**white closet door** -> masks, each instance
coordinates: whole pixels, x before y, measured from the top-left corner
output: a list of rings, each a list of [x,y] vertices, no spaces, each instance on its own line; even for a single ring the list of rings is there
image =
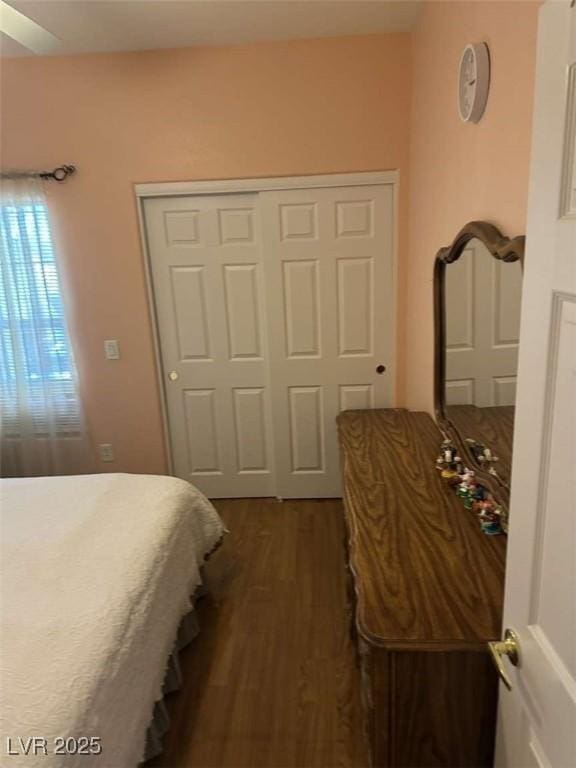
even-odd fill
[[[174,474],[192,482],[210,497],[272,496],[276,494],[271,429],[266,329],[264,321],[261,236],[257,194],[159,198],[146,200],[144,210],[161,353]]]
[[[381,185],[147,199],[144,208],[174,471],[177,476],[190,480],[210,497],[277,496],[286,498],[340,496],[340,474],[335,419],[340,410],[391,406],[393,401],[394,362],[393,187]],[[380,375],[378,365],[387,367]]]
[[[389,185],[261,192],[268,332],[270,341],[271,394],[278,497],[328,497],[342,495],[335,418],[342,409],[389,407],[393,404],[394,352],[393,190]],[[385,373],[377,373],[377,366],[385,366]]]

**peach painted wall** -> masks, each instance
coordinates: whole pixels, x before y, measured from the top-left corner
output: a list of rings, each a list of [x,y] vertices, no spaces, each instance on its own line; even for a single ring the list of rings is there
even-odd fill
[[[409,256],[406,268],[406,404],[412,408],[433,411],[433,298],[432,285],[433,263],[437,250],[451,241],[464,223],[476,219],[487,219],[511,236],[524,233],[527,200],[538,2],[426,2],[413,34],[413,77],[410,156]],[[486,41],[490,47],[492,72],[490,94],[485,114],[477,125],[462,124],[457,114],[457,71],[460,54],[467,42]]]
[[[133,184],[146,182],[400,169],[400,206],[406,212],[410,94],[410,37],[406,33],[238,46],[124,54],[4,60],[2,68],[2,166],[43,169],[71,161],[79,167],[78,176],[65,185],[48,187],[83,393],[94,443],[113,443],[117,461],[99,467],[116,471],[162,472],[166,469],[158,393]],[[116,362],[104,360],[103,339],[120,339],[122,359]],[[400,228],[400,283],[406,236],[405,215]],[[403,312],[400,308],[398,334],[403,337]]]

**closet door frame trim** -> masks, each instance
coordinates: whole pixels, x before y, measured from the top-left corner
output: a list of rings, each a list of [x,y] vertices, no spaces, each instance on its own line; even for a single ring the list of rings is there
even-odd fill
[[[163,373],[159,332],[152,278],[151,259],[145,224],[144,201],[149,198],[258,192],[275,190],[302,189],[380,185],[391,186],[393,191],[393,219],[394,223],[392,256],[393,262],[393,295],[395,300],[392,356],[396,357],[398,262],[398,194],[399,172],[395,170],[383,171],[340,173],[316,175],[248,178],[220,180],[206,180],[175,182],[138,183],[134,186],[150,323],[152,331],[154,355],[162,421],[164,449],[169,474],[173,475],[173,463],[167,407],[166,386]]]
[[[294,189],[358,186],[373,185],[396,185],[399,177],[398,170],[384,171],[298,176],[249,178],[245,179],[209,180],[178,182],[144,183],[134,184],[135,192],[137,198],[219,194]]]

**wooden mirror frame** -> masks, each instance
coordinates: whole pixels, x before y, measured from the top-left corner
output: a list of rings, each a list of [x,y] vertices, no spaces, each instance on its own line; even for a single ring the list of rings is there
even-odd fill
[[[476,474],[482,485],[488,488],[507,511],[509,504],[510,488],[503,480],[490,474],[471,459],[463,438],[446,414],[445,390],[446,358],[445,346],[446,336],[445,270],[448,265],[458,260],[471,240],[476,239],[482,242],[493,258],[508,263],[518,261],[523,268],[525,244],[525,236],[518,236],[511,239],[505,236],[493,225],[484,221],[473,221],[468,223],[460,230],[451,244],[440,249],[436,255],[434,271],[434,324],[435,346],[434,402],[437,423],[444,435],[451,440],[468,464],[472,461]]]

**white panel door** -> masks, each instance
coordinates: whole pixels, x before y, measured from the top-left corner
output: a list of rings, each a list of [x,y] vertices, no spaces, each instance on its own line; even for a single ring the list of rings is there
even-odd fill
[[[210,497],[275,496],[288,498],[340,496],[341,490],[335,419],[340,410],[391,406],[393,402],[394,350],[393,188],[386,184],[147,199],[144,209],[174,473],[191,481]]]
[[[506,264],[494,259],[481,241],[473,239],[460,258],[446,270],[446,405],[474,405],[478,407],[514,405],[515,401],[522,283],[522,272],[520,262]]]
[[[394,290],[393,245],[394,229],[393,192],[391,186],[366,186],[358,187],[269,191],[261,193],[268,328],[270,343],[271,394],[278,497],[328,497],[341,495],[339,460],[335,418],[342,409],[389,407],[393,404],[394,367]],[[387,369],[378,374],[378,365]]]
[[[144,212],[150,257],[174,474],[190,481],[210,497],[267,496],[275,495],[275,489],[266,329],[264,318],[261,233],[257,194],[239,194],[149,199],[145,201]]]
[[[564,205],[574,185],[576,146],[576,9],[564,1],[545,3],[540,11],[533,138],[516,413],[504,622],[504,627],[515,630],[520,640],[520,664],[515,668],[505,661],[512,684],[510,692],[501,685],[496,765],[507,768],[573,768],[576,764],[576,216]]]

